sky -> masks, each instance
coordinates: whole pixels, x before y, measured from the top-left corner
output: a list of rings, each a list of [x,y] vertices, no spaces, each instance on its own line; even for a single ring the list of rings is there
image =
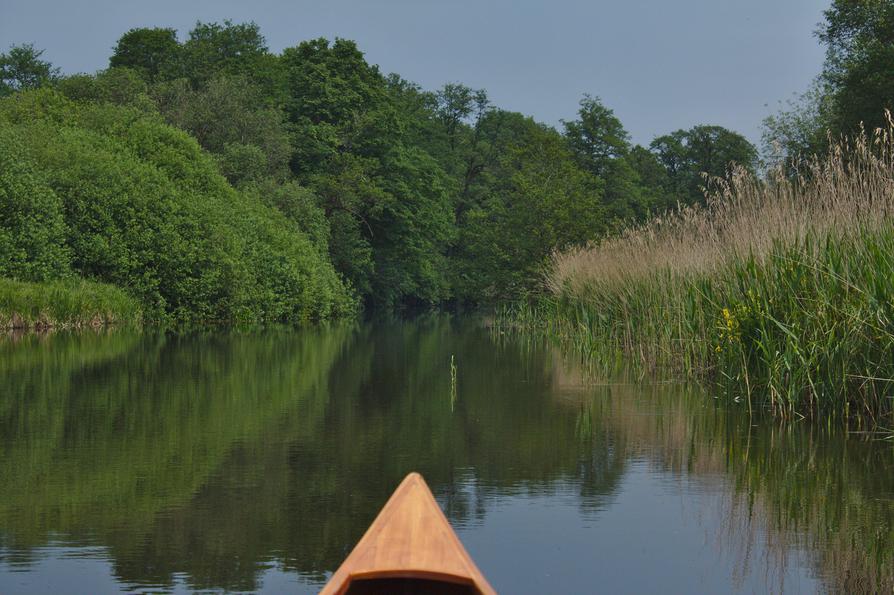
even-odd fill
[[[130,28],[159,26],[176,28],[182,41],[197,21],[256,22],[275,53],[308,39],[341,37],[355,40],[370,62],[379,65],[383,73],[395,72],[431,91],[450,81],[486,89],[494,104],[556,126],[575,118],[579,100],[586,93],[597,96],[617,114],[635,142],[646,145],[656,136],[698,124],[717,124],[738,131],[754,142],[760,141],[761,121],[806,88],[821,69],[824,52],[814,33],[830,0],[448,0],[257,0],[253,2],[228,0],[0,0],[0,52],[13,44],[30,43],[45,51],[43,57],[69,74],[104,69],[117,39]]]

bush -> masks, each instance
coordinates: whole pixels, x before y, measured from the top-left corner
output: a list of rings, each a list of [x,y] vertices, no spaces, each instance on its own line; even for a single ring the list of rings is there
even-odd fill
[[[282,214],[258,200],[256,196],[237,191],[219,174],[217,163],[186,134],[164,124],[159,117],[137,109],[97,103],[76,104],[49,90],[19,94],[0,103],[0,129],[38,169],[47,187],[61,202],[65,231],[65,247],[71,254],[71,268],[82,276],[119,286],[140,299],[149,318],[180,320],[286,320],[334,316],[352,310],[354,301],[334,270],[308,237]]]
[[[27,281],[40,281],[62,277],[69,273],[69,255],[65,245],[65,226],[62,213],[62,204],[57,195],[40,179],[33,167],[22,155],[22,146],[8,130],[0,130],[0,277],[10,277]]]

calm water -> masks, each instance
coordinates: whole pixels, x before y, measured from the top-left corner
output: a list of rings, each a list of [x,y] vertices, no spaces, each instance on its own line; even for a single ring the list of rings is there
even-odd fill
[[[475,324],[439,317],[410,322],[257,333],[219,332],[178,337],[125,333],[0,338],[0,594],[226,591],[314,593],[344,558],[406,472],[422,471],[464,543],[494,586],[502,593],[626,593],[892,591],[894,572],[894,442],[821,430],[807,425],[752,424],[741,409],[721,407],[716,400],[672,384],[645,385],[584,376],[549,345],[492,334]],[[451,384],[451,354],[457,365],[456,386]]]

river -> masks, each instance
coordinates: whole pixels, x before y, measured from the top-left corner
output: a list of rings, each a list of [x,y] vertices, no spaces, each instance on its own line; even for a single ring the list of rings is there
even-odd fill
[[[539,338],[498,334],[471,320],[432,315],[414,320],[257,331],[220,330],[179,335],[125,331],[0,337],[0,594],[227,591],[315,593],[352,548],[405,473],[421,471],[478,566],[500,593],[890,592],[894,583],[894,443],[874,435],[849,433],[807,422],[788,424],[749,417],[746,410],[679,383],[585,374],[575,360]]]

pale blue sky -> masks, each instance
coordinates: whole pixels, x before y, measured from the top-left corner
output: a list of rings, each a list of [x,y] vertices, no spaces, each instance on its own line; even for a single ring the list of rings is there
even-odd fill
[[[654,136],[700,123],[718,124],[740,131],[754,141],[760,140],[760,121],[795,93],[805,90],[822,66],[823,50],[813,34],[831,0],[553,0],[549,2],[510,0],[334,0],[313,2],[302,0],[258,0],[254,2],[226,0],[79,0],[0,0],[0,48],[29,41],[46,50],[45,57],[68,73],[89,72],[104,68],[117,38],[131,27],[164,26],[175,27],[183,38],[196,21],[256,21],[274,52],[309,38],[337,36],[356,40],[370,62],[433,90],[448,81],[486,88],[497,106],[526,113],[552,125],[573,117],[584,92],[600,96],[618,115],[636,142],[648,143]]]

